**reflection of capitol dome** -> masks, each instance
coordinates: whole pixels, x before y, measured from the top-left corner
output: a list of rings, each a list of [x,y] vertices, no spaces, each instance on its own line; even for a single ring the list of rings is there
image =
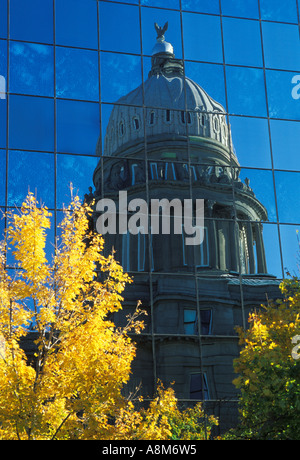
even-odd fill
[[[137,88],[117,101],[112,111],[106,132],[104,150],[104,154],[109,156],[120,153],[127,144],[142,141],[145,135],[153,137],[164,135],[179,136],[194,136],[212,139],[219,142],[228,150],[231,145],[231,138],[226,121],[226,114],[222,105],[215,101],[195,82],[184,76],[182,60],[175,59],[172,46],[160,37],[153,49],[152,60],[152,68],[146,81]],[[146,127],[144,127],[144,116],[145,114]],[[142,104],[148,108],[143,109]]]

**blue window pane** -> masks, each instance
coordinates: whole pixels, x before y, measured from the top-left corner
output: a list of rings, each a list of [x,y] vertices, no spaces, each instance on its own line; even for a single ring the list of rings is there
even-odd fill
[[[251,18],[259,18],[258,0],[221,0],[222,10],[222,14],[225,15],[242,17]]]
[[[220,17],[199,14],[183,13],[183,34],[185,55],[185,59],[213,62],[223,62],[222,45],[220,23]]]
[[[219,4],[219,0],[182,0],[182,10],[183,10],[206,13],[214,14],[218,14],[220,13]]]
[[[5,206],[5,199],[6,181],[6,151],[4,150],[0,150],[0,206]],[[0,211],[0,222],[2,217]],[[1,237],[0,235],[0,239],[1,241]]]
[[[261,16],[262,19],[267,20],[289,22],[298,23],[297,12],[297,7],[296,0],[271,0],[273,1],[267,0],[260,0]]]
[[[7,36],[7,0],[0,0],[0,13],[1,11],[0,18],[0,37],[2,38],[6,38]]]
[[[53,50],[53,46],[19,42],[10,42],[10,92],[29,94],[34,95],[53,96],[54,92],[54,73]]]
[[[6,140],[7,122],[7,100],[2,98],[0,98],[0,148],[5,148],[6,146]]]
[[[16,0],[10,0],[10,35],[13,39],[38,42],[53,43],[53,0],[28,0],[24,1]]]
[[[54,113],[53,100],[45,98],[11,95],[9,101],[9,113],[10,117],[9,132],[9,148],[33,150],[41,150],[52,151],[54,147]]]
[[[152,50],[156,43],[157,34],[154,27],[155,22],[162,27],[168,21],[168,28],[165,34],[165,40],[172,44],[176,58],[182,58],[182,50],[181,29],[180,12],[168,10],[151,8],[142,8],[141,14],[142,20],[142,32],[143,54],[152,55]]]
[[[218,64],[213,64],[185,61],[185,75],[197,83],[208,93],[210,97],[222,104],[225,109],[226,107],[225,87],[224,80],[224,70],[222,65]]]
[[[122,5],[100,2],[99,6],[100,10],[100,47],[102,50],[115,51],[129,53],[140,53],[141,49],[140,44],[139,10],[136,6],[128,5]]]
[[[247,177],[250,181],[250,187],[253,191],[255,196],[266,209],[267,211],[268,217],[267,221],[272,222],[276,222],[277,220],[274,187],[274,183],[273,178],[272,171],[266,170],[261,170],[241,168],[240,174],[240,178],[243,183]]]
[[[300,226],[294,225],[280,225],[280,234],[282,250],[283,257],[283,261],[285,276],[295,276],[299,277],[300,266],[299,253],[300,250],[299,237]]]
[[[98,162],[99,158],[75,155],[67,155],[57,154],[57,207],[61,208],[65,205],[69,205],[71,196],[70,189],[70,184],[72,184],[74,189],[74,195],[76,192],[82,201],[86,193],[89,193],[89,187],[92,186],[92,178],[89,172],[94,170]]]
[[[95,154],[96,146],[99,135],[100,127],[99,106],[97,103],[93,103],[74,101],[57,100],[57,148],[59,152],[86,154],[90,155]]]
[[[266,119],[253,118],[247,117],[230,117],[230,121],[233,143],[239,163],[243,166],[253,167],[268,168],[272,168],[270,149],[270,145],[268,127],[268,123]]]
[[[56,44],[82,47],[98,49],[97,9],[97,1],[75,0],[56,0],[55,12],[56,26]]]
[[[298,122],[277,120],[271,120],[270,123],[274,166],[277,169],[300,170],[300,158],[298,154],[296,154],[296,147],[299,143],[300,135],[300,123]]]
[[[281,223],[300,223],[300,202],[298,198],[300,194],[300,173],[298,172],[275,171],[275,175],[276,191],[278,207],[279,221]]]
[[[280,248],[279,239],[278,228],[277,224],[265,223],[263,225],[263,233],[262,231],[265,252],[267,267],[267,273],[271,275],[275,276],[280,279],[283,277],[282,268]]]
[[[100,59],[101,66],[101,99],[105,102],[114,102],[142,84],[141,71],[141,61],[140,57],[130,55],[109,53],[103,52]],[[133,105],[143,105],[142,96],[137,101],[133,101]]]
[[[0,75],[6,79],[7,77],[7,42],[2,40],[0,40]],[[2,94],[3,90],[3,82],[2,85],[0,87],[0,91]]]
[[[8,173],[8,206],[20,206],[23,202],[29,191],[35,194],[39,202],[43,202],[47,207],[54,208],[54,155],[49,153],[11,151],[9,152]]]
[[[294,25],[273,23],[266,22],[262,24],[265,61],[266,67],[277,69],[296,70],[300,71],[300,57],[299,34],[298,26]]]
[[[256,116],[266,116],[267,114],[264,77],[263,70],[258,69],[235,67],[226,67],[228,99],[229,112],[233,114]]]
[[[295,74],[291,72],[284,72],[268,70],[266,72],[269,109],[270,117],[275,118],[285,118],[289,119],[300,120],[300,99],[296,97],[297,87],[300,88],[299,84],[300,82],[300,75],[299,77],[298,86],[294,82]]]
[[[225,62],[229,64],[253,66],[262,66],[262,59],[261,38],[259,22],[242,19],[223,18],[223,30],[225,53]]]
[[[156,7],[168,8],[173,9],[179,9],[180,7],[179,0],[141,0],[141,5],[151,6]]]
[[[98,74],[98,53],[95,51],[58,47],[56,51],[56,93],[58,97],[80,99],[95,101],[99,101]]]

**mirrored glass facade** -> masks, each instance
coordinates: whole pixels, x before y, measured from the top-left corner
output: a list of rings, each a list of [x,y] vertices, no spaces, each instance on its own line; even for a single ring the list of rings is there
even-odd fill
[[[299,0],[119,0],[0,0],[0,210],[19,206],[29,189],[53,211],[53,226],[49,236],[54,242],[64,203],[69,203],[71,182],[82,199],[118,198],[119,191],[127,191],[128,197],[144,199],[149,206],[151,199],[205,199],[204,242],[197,246],[187,246],[185,231],[171,235],[152,234],[150,215],[140,226],[140,234],[107,235],[107,250],[115,245],[117,258],[134,278],[134,284],[126,291],[124,309],[114,318],[120,325],[139,299],[148,313],[145,330],[137,339],[138,351],[128,392],[141,382],[143,395],[152,397],[158,378],[167,385],[174,380],[177,397],[186,405],[202,399],[206,409],[220,418],[221,430],[234,424],[238,399],[231,381],[234,377],[232,362],[238,353],[237,325],[247,326],[248,312],[269,298],[277,297],[280,280],[289,274],[298,274],[298,231],[300,227],[300,158],[300,83]],[[169,23],[162,42],[153,24],[161,27]],[[156,44],[168,43],[172,48],[155,48]],[[1,232],[6,222],[0,221]]]

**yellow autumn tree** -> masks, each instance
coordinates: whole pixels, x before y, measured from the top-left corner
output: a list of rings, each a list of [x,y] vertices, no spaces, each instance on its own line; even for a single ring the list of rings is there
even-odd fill
[[[34,196],[29,193],[19,212],[9,213],[5,243],[1,245],[0,258],[0,439],[16,440],[121,439],[171,439],[174,432],[174,417],[178,415],[177,401],[174,392],[161,389],[158,396],[147,409],[137,411],[132,402],[122,396],[122,389],[130,378],[131,364],[136,352],[135,345],[127,334],[132,330],[139,333],[143,326],[139,307],[129,320],[127,326],[121,329],[116,327],[108,317],[122,307],[122,293],[126,284],[132,281],[112,255],[106,258],[103,254],[103,237],[89,230],[89,217],[93,210],[75,197],[65,211],[61,227],[60,244],[56,247],[53,261],[47,262],[45,250],[47,230],[50,226],[50,211],[44,206],[39,206]],[[24,354],[21,344],[33,335],[36,353],[31,358]],[[6,267],[6,258],[8,251],[12,251],[16,262],[16,268],[10,274]],[[199,407],[193,415],[198,416]],[[186,413],[187,420],[192,414]]]

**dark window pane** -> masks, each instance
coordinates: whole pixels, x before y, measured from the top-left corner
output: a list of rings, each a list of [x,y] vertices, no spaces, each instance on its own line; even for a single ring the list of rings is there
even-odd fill
[[[271,131],[272,147],[274,163],[274,167],[277,169],[289,169],[300,170],[300,158],[296,150],[300,139],[300,122],[274,120],[270,120]]]
[[[103,2],[99,2],[100,20],[100,47],[102,50],[115,51],[129,53],[140,53],[141,49],[140,44],[139,11],[138,7],[130,5],[122,5]]]
[[[54,147],[54,113],[53,100],[46,98],[22,96],[11,95],[9,101],[9,113],[10,117],[9,132],[9,148],[33,150],[41,150],[52,151]]]
[[[295,172],[275,171],[276,195],[277,197],[279,220],[280,223],[300,223],[300,202],[298,198],[300,195],[300,172]]]
[[[223,30],[225,53],[225,62],[229,64],[253,66],[262,66],[262,59],[261,38],[259,21],[250,21],[243,19],[223,18]]]
[[[98,75],[98,53],[95,51],[58,47],[56,51],[56,89],[58,97],[80,99],[95,101],[99,100]]]
[[[142,82],[141,75],[141,61],[140,57],[130,55],[109,53],[102,52],[101,55],[101,99],[105,102],[115,102],[120,98],[139,86]],[[133,101],[133,105],[142,105],[142,91],[140,91],[138,99]]]
[[[142,8],[141,14],[142,22],[142,32],[143,54],[152,55],[152,50],[156,43],[156,39],[157,35],[154,26],[155,21],[161,28],[168,21],[168,28],[165,34],[165,40],[172,44],[176,58],[182,58],[182,50],[181,31],[180,12],[174,11],[151,8]]]
[[[191,374],[190,379],[190,398],[193,399],[199,399],[206,400],[209,398],[207,385],[205,376],[204,375],[199,373],[200,374]]]
[[[43,203],[50,208],[54,208],[54,155],[49,153],[11,151],[9,152],[8,183],[8,206],[20,206],[23,202],[29,191],[33,193],[37,198],[38,201]]]
[[[56,43],[62,45],[66,45],[90,48],[98,48],[97,13],[97,1],[77,0],[56,0],[55,15],[56,13]]]
[[[266,106],[265,89],[264,77],[263,70],[258,69],[235,67],[226,67],[229,112],[233,114],[256,116],[266,116],[267,114]]]
[[[220,13],[219,6],[219,0],[182,0],[182,10],[192,11],[197,12],[214,14],[218,14]]]
[[[62,208],[64,204],[68,205],[71,199],[70,184],[72,184],[74,189],[74,195],[76,192],[83,201],[84,195],[89,192],[88,188],[92,185],[92,177],[90,172],[94,170],[98,162],[97,158],[75,155],[67,155],[57,154],[57,207]]]
[[[222,14],[232,16],[244,17],[249,18],[259,18],[258,0],[221,0],[222,10]]]
[[[95,154],[96,147],[100,129],[99,112],[99,106],[97,103],[93,103],[74,101],[57,100],[57,148],[59,152],[86,154]]]
[[[10,0],[10,35],[13,39],[38,42],[53,43],[53,0],[28,0],[24,1],[16,0]]]
[[[183,13],[183,35],[185,55],[185,59],[213,62],[223,62],[222,45],[220,23],[220,17],[199,14]],[[205,44],[203,39],[205,36]]]
[[[282,69],[300,71],[300,57],[299,34],[299,30],[298,26],[294,25],[271,23],[264,22],[262,25],[264,47],[265,63],[266,67],[277,69]]]
[[[7,36],[7,0],[0,0],[0,12],[1,10],[0,19],[0,37],[2,38],[6,38]]]
[[[253,118],[247,117],[230,117],[230,122],[232,135],[232,139],[236,155],[241,166],[268,168],[272,168],[270,149],[270,145],[268,127],[268,123],[266,119]]]
[[[5,199],[6,181],[6,151],[4,150],[0,150],[0,206],[5,206]],[[2,216],[0,210],[0,223],[1,221]],[[0,242],[1,240],[1,234],[0,236]]]
[[[10,45],[10,92],[22,93],[25,94],[49,96],[53,96],[54,90],[54,73],[53,50],[53,46],[18,42],[11,42]]]
[[[299,87],[300,77],[299,78],[298,85],[292,83],[295,77],[295,74],[291,72],[284,72],[268,70],[266,72],[269,109],[270,117],[275,118],[285,118],[289,119],[300,120],[300,100],[295,98],[294,91]]]
[[[260,0],[261,18],[265,20],[269,20],[298,23],[297,14],[297,7],[296,0],[284,0],[286,1],[278,0]]]

